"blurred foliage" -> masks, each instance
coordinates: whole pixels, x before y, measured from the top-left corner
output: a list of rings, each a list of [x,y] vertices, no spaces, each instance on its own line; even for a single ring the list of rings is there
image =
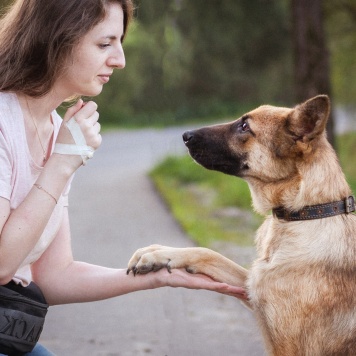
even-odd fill
[[[127,117],[134,126],[136,120],[141,124],[165,123],[178,124],[193,118],[217,118],[237,115],[261,102],[271,101],[278,102],[290,101],[292,97],[291,64],[289,33],[288,8],[284,1],[248,0],[207,0],[153,0],[137,2],[136,19],[124,44],[127,62],[125,70],[119,72],[107,86],[104,94],[97,99],[102,114],[108,121],[123,122]]]
[[[280,0],[136,0],[136,16],[125,40],[126,68],[116,72],[100,96],[94,99],[98,102],[102,123],[116,125],[156,125],[179,124],[193,119],[230,117],[238,115],[261,103],[269,102],[278,105],[294,105],[293,59],[291,32],[290,1]],[[338,104],[354,105],[356,94],[355,65],[356,51],[356,0],[323,0],[327,38],[331,56],[331,69],[334,99]],[[12,1],[0,0],[0,7]]]
[[[339,149],[338,153],[340,161],[342,167],[348,182],[350,185],[354,195],[356,194],[356,166],[353,162],[354,158],[352,158],[356,151],[356,132],[350,132],[342,135],[338,137],[338,145]]]
[[[12,1],[10,0],[0,0],[0,7],[3,8],[12,3]]]
[[[325,14],[327,21],[327,35],[329,42],[329,46],[331,54],[331,74],[334,93],[334,97],[338,103],[355,106],[356,90],[356,0],[325,0]]]
[[[283,0],[223,0],[158,0],[144,1],[137,1],[136,19],[124,44],[127,61],[125,71],[120,71],[97,100],[101,108],[102,116],[114,123],[125,123],[149,125],[179,124],[197,118],[212,119],[237,116],[261,103],[271,102],[277,105],[294,105],[293,59],[291,38],[290,3]],[[331,55],[333,92],[335,101],[341,104],[355,104],[356,83],[354,79],[356,47],[356,17],[353,12],[356,0],[324,0],[327,36]]]

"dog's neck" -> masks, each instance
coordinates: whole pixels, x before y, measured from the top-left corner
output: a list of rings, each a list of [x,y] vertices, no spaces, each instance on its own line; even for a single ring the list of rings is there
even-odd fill
[[[327,143],[311,154],[318,156],[316,160],[313,157],[299,162],[296,167],[296,171],[293,175],[284,180],[262,184],[253,180],[248,182],[251,192],[254,208],[258,213],[265,214],[275,208],[282,207],[289,211],[298,211],[306,206],[310,206],[342,200],[351,195],[351,190],[346,180],[338,161],[336,154],[330,145]]]

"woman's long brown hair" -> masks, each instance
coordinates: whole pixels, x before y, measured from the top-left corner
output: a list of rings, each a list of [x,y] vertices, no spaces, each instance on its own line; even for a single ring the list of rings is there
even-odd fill
[[[84,35],[105,18],[108,3],[117,3],[121,5],[124,13],[124,36],[133,13],[133,5],[132,0],[23,0],[17,0],[10,8],[0,22],[0,91],[16,92],[35,97],[43,96],[50,91],[55,81],[61,74],[65,68],[65,64],[72,54],[73,49]]]

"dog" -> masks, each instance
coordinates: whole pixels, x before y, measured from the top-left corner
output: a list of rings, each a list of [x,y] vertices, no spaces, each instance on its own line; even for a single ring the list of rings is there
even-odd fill
[[[330,112],[330,101],[327,95],[318,95],[293,108],[288,108],[263,105],[230,123],[211,126],[183,133],[183,138],[192,158],[203,167],[239,177],[247,181],[250,188],[254,209],[267,217],[256,233],[257,257],[249,271],[218,253],[206,248],[174,248],[155,245],[138,250],[129,261],[128,272],[143,274],[162,268],[185,268],[192,273],[203,273],[218,281],[246,288],[248,295],[247,303],[256,317],[269,355],[288,356],[296,355],[307,356],[356,355],[356,227],[355,202],[339,163],[335,152],[327,140],[325,128]]]

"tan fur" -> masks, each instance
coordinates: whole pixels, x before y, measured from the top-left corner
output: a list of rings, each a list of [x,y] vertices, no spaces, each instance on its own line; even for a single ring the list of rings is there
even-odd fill
[[[177,268],[183,267],[193,273],[204,273],[219,281],[248,288],[249,303],[259,323],[269,355],[288,356],[329,356],[333,355],[356,356],[356,218],[354,214],[344,214],[315,220],[288,222],[269,215],[256,233],[257,258],[249,271],[211,250],[200,248],[175,249],[156,245],[138,250],[129,262],[129,269],[139,273],[144,273],[164,267]],[[305,206],[326,203],[343,199],[351,194],[335,153],[326,138],[325,128],[330,108],[327,96],[318,96],[292,109],[262,106],[245,115],[244,119],[249,125],[250,132],[235,134],[233,128],[241,128],[239,118],[236,122],[202,129],[198,133],[202,138],[213,137],[214,143],[207,146],[222,145],[236,157],[236,161],[240,168],[235,173],[247,181],[251,191],[254,207],[259,213],[266,214],[272,209],[281,206],[295,212]],[[198,148],[190,149],[192,155],[198,162],[210,169],[216,169],[216,162],[210,163],[220,155]],[[234,174],[229,161],[226,166],[218,169],[229,174]]]

